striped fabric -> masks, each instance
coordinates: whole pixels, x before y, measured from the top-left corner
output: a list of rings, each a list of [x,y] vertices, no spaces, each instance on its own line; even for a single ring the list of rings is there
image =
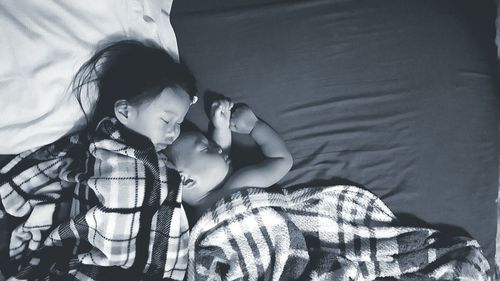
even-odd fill
[[[55,276],[68,280],[109,280],[108,276],[125,276],[131,280],[167,278],[173,280],[183,280],[187,266],[188,222],[181,204],[181,193],[178,174],[166,167],[167,159],[163,154],[158,154],[149,140],[125,128],[115,119],[109,118],[101,122],[90,146],[86,145],[82,135],[74,135],[42,148],[20,154],[1,170],[0,192],[2,207],[9,216],[20,218],[11,233],[9,248],[9,273],[19,278],[50,279]]]
[[[424,280],[490,280],[490,268],[477,242],[463,237],[447,237],[435,230],[423,228],[398,227],[396,218],[383,202],[371,193],[353,186],[332,186],[273,190],[250,189],[236,193],[220,201],[205,213],[192,230],[189,245],[188,280],[383,280]]]

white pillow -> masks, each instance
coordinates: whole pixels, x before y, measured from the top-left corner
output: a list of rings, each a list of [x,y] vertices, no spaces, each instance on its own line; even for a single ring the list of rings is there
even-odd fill
[[[81,127],[83,123],[83,115],[74,96],[68,89],[73,76],[81,65],[91,56],[96,46],[103,41],[125,39],[154,40],[178,59],[178,52],[176,38],[170,23],[169,14],[173,0],[91,0],[77,1],[57,0],[49,1],[27,0],[5,0],[0,2],[0,96],[0,154],[14,154],[53,142],[64,135]]]

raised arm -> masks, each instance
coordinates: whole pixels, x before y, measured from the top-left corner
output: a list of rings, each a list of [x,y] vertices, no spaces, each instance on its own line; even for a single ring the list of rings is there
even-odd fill
[[[211,121],[214,127],[212,134],[212,140],[216,143],[221,147],[225,154],[229,154],[232,139],[231,136],[231,131],[229,127],[230,118],[231,114],[231,110],[234,104],[228,99],[221,99],[213,103],[211,107]]]
[[[263,121],[257,118],[251,109],[248,106],[244,105],[237,108],[232,115],[230,127],[233,132],[245,134],[249,134],[261,149],[266,159],[255,165],[248,166],[236,171],[228,180],[223,188],[236,189],[243,187],[269,187],[277,182],[286,175],[293,165],[293,159],[283,140],[276,131]]]
[[[204,211],[220,199],[243,188],[250,187],[268,187],[279,181],[291,168],[293,164],[293,159],[284,142],[280,136],[267,124],[263,121],[258,119],[253,112],[248,106],[240,106],[231,113],[230,126],[230,130],[237,133],[245,134],[249,134],[260,147],[265,156],[264,160],[257,164],[245,167],[234,172],[224,184],[224,185],[206,194],[204,198],[198,202],[197,206],[191,210],[190,218],[195,221]]]

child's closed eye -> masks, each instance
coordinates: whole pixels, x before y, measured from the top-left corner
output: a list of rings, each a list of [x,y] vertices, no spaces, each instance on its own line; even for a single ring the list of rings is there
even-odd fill
[[[162,118],[162,121],[166,124],[171,124],[171,121],[167,120]],[[175,122],[177,123],[175,124],[180,126],[182,123],[182,121],[180,122]]]

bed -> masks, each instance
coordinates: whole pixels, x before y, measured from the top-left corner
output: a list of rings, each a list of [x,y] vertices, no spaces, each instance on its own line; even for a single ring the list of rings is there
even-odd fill
[[[494,1],[425,1],[417,0],[351,1],[275,1],[271,0],[247,1],[207,1],[186,0],[173,2],[171,18],[177,37],[180,56],[194,71],[202,91],[214,91],[250,105],[283,136],[295,159],[293,170],[280,182],[281,186],[292,186],[311,183],[321,185],[332,182],[353,182],[374,192],[406,223],[414,225],[432,225],[446,232],[469,235],[478,240],[491,264],[494,260],[496,227],[496,199],[498,184],[498,102],[497,97]],[[247,138],[239,137],[235,141],[247,161],[255,161],[254,146]],[[204,107],[197,107],[188,114],[188,118],[201,128],[206,128],[207,120]]]
[[[493,0],[476,1],[438,0],[381,0],[377,1],[327,0],[302,1],[284,0],[183,0],[174,2],[170,13],[169,3],[162,13],[163,21],[159,25],[170,31],[169,16],[175,33],[159,35],[149,29],[147,39],[157,39],[174,54],[178,51],[180,56],[193,70],[198,80],[201,100],[188,115],[188,119],[203,130],[207,127],[206,106],[213,92],[224,94],[236,101],[248,103],[283,136],[294,157],[294,168],[279,184],[287,187],[349,183],[368,189],[379,197],[405,224],[431,226],[456,235],[469,235],[480,243],[489,262],[494,264],[496,225],[496,199],[498,188],[498,113],[495,36],[495,4]],[[8,112],[17,112],[10,106],[20,102],[24,111],[34,105],[27,92],[1,89],[4,117],[0,123],[1,154],[12,154],[52,142],[67,132],[78,128],[77,105],[63,92],[71,76],[62,75],[51,80],[50,89],[35,88],[40,94],[49,93],[43,99],[47,107],[17,118]],[[99,18],[88,33],[73,45],[50,45],[64,51],[77,50],[77,57],[64,67],[70,73],[93,48],[97,37],[107,35],[100,29]],[[243,154],[244,163],[257,161],[259,157],[254,144],[244,136],[236,136],[234,152]],[[54,24],[38,26],[51,31],[51,35],[71,41],[52,19],[50,13],[36,19]],[[154,23],[154,8],[132,3],[145,25]],[[5,27],[25,28],[5,8],[1,18]],[[78,12],[58,3],[69,20],[84,20]],[[118,34],[130,36],[120,16],[114,23]],[[48,122],[50,130],[43,137],[33,138],[43,122]],[[4,41],[5,50],[20,51],[14,41]],[[37,69],[43,72],[49,64],[41,63]],[[5,63],[1,75],[9,74]],[[64,115],[64,124],[54,121]],[[20,80],[18,86],[33,80]],[[49,52],[42,59],[52,58]]]

